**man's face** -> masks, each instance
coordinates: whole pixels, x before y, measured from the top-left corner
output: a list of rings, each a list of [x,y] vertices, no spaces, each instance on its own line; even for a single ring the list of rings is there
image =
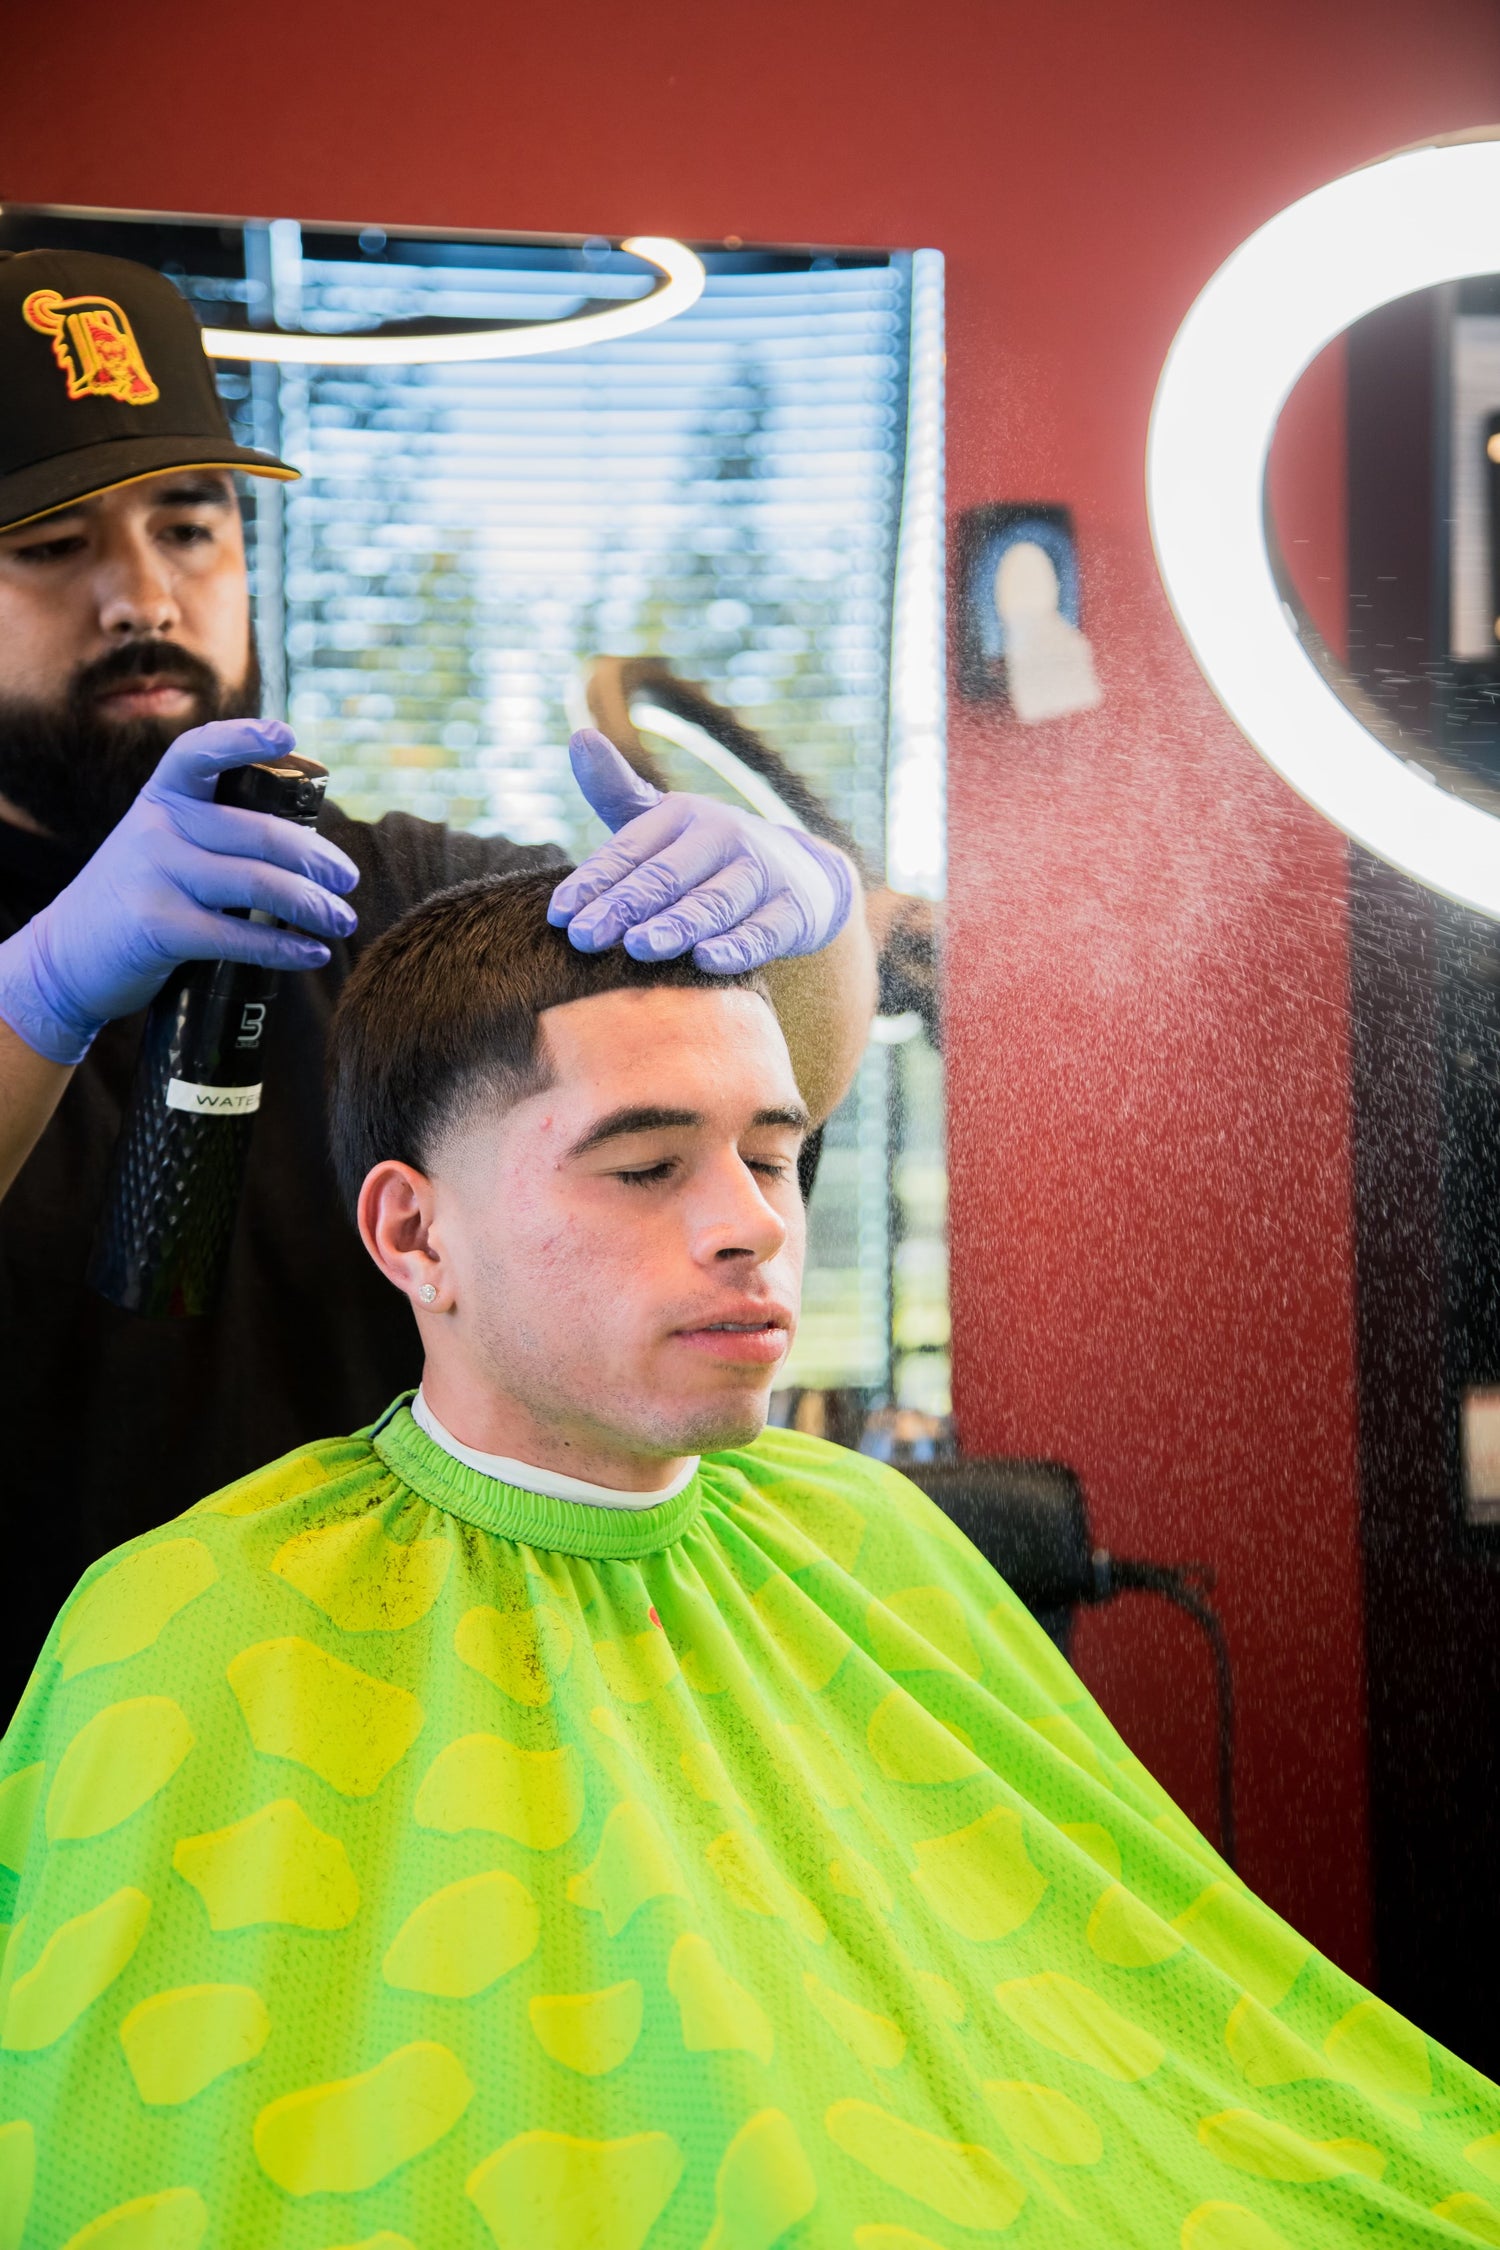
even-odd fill
[[[178,470],[147,478],[0,535],[0,796],[31,823],[90,849],[109,831],[177,734],[215,717],[253,715],[258,701],[242,528],[231,477],[220,470]]]
[[[429,1332],[429,1354],[459,1352],[472,1375],[506,1392],[543,1429],[591,1451],[622,1448],[663,1460],[750,1441],[764,1425],[768,1397],[795,1335],[806,1231],[795,1163],[807,1120],[775,1013],[754,992],[661,988],[603,994],[550,1011],[540,1019],[555,1083],[501,1115],[454,1126],[435,1156],[433,1246],[441,1251],[455,1310]]]

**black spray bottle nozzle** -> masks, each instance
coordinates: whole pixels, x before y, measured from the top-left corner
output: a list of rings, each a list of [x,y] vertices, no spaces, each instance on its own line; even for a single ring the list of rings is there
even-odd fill
[[[288,753],[228,769],[219,776],[215,791],[215,802],[312,825],[321,813],[329,776],[326,767],[297,753]]]

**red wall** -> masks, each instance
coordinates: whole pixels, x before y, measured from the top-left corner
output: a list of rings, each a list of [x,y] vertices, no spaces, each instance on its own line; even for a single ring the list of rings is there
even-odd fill
[[[1170,623],[1152,571],[1142,501],[1143,433],[1157,368],[1196,287],[1249,229],[1297,193],[1381,150],[1500,110],[1500,20],[1486,0],[1062,1],[761,0],[756,9],[610,2],[523,10],[460,0],[344,7],[266,0],[250,13],[173,0],[75,0],[68,9],[29,8],[9,30],[2,188],[16,199],[440,225],[941,247],[950,261],[950,500],[1049,499],[1074,507],[1106,701],[1100,714],[1028,733],[954,706],[952,754],[953,1159],[957,1402],[969,1446],[1061,1455],[1084,1472],[1100,1538],[1116,1550],[1208,1559],[1219,1570],[1240,1692],[1244,1872],[1319,1942],[1356,1969],[1368,1963],[1364,1757],[1352,1380],[1343,848],[1249,752],[1201,685]],[[1137,1601],[1088,1620],[1082,1663],[1129,1737],[1200,1818],[1212,1808],[1207,1666],[1188,1628]],[[1338,415],[1304,422],[1303,560],[1336,608]]]

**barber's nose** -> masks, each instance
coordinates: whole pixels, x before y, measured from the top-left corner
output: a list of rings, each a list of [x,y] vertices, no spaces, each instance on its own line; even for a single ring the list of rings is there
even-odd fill
[[[180,611],[167,565],[148,540],[124,536],[113,542],[100,560],[97,575],[100,628],[112,641],[169,634],[180,621]]]

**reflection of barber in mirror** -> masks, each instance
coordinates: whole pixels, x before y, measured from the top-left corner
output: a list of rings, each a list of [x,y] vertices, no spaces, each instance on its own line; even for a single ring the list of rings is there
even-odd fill
[[[423,1385],[362,1434],[310,1443],[95,1568],[63,1615],[0,1754],[0,1915],[16,1924],[0,2006],[0,2197],[13,2241],[248,2245],[493,2243],[498,2250],[882,2249],[952,2240],[1229,2250],[1490,2239],[1500,2093],[1361,1990],[1251,1896],[1132,1757],[1052,1643],[966,1539],[897,1472],[764,1419],[796,1325],[805,1227],[795,1168],[806,1108],[763,981],[573,950],[546,920],[551,871],[465,885],[416,909],[367,951],[333,1027],[333,1152],[372,1261],[421,1329]]]
[[[95,1553],[181,1507],[193,1493],[328,1424],[358,1425],[415,1372],[415,1340],[403,1310],[377,1283],[333,1209],[320,1096],[326,1021],[359,949],[416,899],[465,875],[560,862],[557,850],[471,836],[398,814],[370,826],[329,808],[318,833],[211,802],[217,773],[292,744],[288,729],[257,723],[259,681],[234,470],[282,479],[296,471],[232,440],[191,308],[165,278],[124,260],[40,251],[0,259],[0,411],[5,419],[0,517],[0,1191],[16,1182],[0,1215],[0,1339],[10,1395],[28,1404],[8,1443],[0,1629],[0,1713],[10,1708],[61,1591]],[[553,902],[576,944],[693,955],[714,971],[763,963],[810,1111],[825,1116],[850,1083],[874,1001],[871,953],[847,856],[740,810],[646,790],[597,735],[574,743],[574,772],[615,836]],[[181,959],[246,957],[316,973],[289,978],[280,1001],[225,1302],[209,1321],[143,1324],[90,1298],[83,1275],[149,998]],[[248,907],[290,928],[225,916]],[[47,1490],[45,1527],[30,1506]]]

